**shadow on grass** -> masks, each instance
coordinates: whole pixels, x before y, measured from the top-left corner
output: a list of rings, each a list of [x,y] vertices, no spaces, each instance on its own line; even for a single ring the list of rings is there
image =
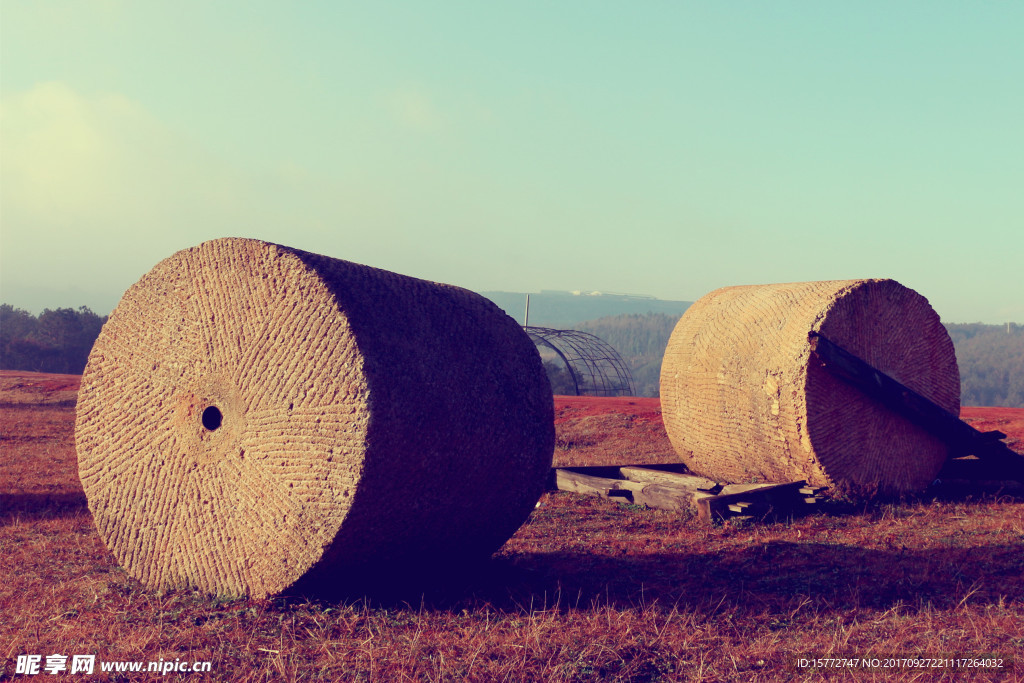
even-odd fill
[[[566,553],[512,557],[509,561],[523,573],[520,585],[509,585],[510,592],[523,591],[535,598],[559,594],[561,608],[583,608],[609,603],[620,608],[656,605],[667,611],[675,605],[705,605],[710,602],[739,607],[767,606],[790,604],[795,595],[805,597],[821,607],[887,607],[929,604],[938,609],[956,607],[960,602],[987,603],[1024,599],[1024,544],[969,547],[953,547],[930,550],[878,550],[846,545],[776,541],[735,551],[690,555],[659,554],[621,557]]]
[[[86,496],[82,490],[73,492],[0,494],[0,526],[6,526],[16,520],[28,520],[58,518],[75,516],[88,511]]]
[[[319,593],[318,602],[365,600],[379,606],[407,604],[455,611],[487,604],[499,610],[557,609],[565,611],[598,609],[603,607],[649,609],[668,613],[675,608],[715,606],[746,611],[789,611],[795,598],[806,599],[817,609],[918,607],[929,605],[936,609],[951,609],[963,604],[992,604],[1024,601],[1024,544],[972,547],[952,547],[929,550],[876,550],[847,545],[776,541],[729,552],[624,556],[560,552],[498,556],[485,563],[409,584],[396,572],[349,594]]]

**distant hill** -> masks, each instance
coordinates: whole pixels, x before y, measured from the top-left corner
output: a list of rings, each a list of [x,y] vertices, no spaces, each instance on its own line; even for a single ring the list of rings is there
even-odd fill
[[[611,316],[623,315],[666,314],[678,319],[693,302],[663,300],[651,297],[597,292],[570,292],[543,290],[538,293],[530,293],[529,324],[533,326],[555,327],[560,329],[569,328],[579,323]],[[495,303],[518,322],[523,325],[527,293],[493,291],[479,293]]]

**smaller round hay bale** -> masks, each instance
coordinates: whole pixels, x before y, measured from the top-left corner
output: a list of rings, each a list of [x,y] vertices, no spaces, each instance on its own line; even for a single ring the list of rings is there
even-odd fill
[[[939,439],[829,374],[812,354],[808,338],[811,331],[820,334],[954,414],[959,412],[960,382],[953,345],[939,318],[923,296],[889,278],[729,287],[706,294],[686,311],[673,331],[664,356],[661,377],[661,398],[665,427],[677,453],[692,471],[730,482],[806,480],[810,485],[835,487],[856,495],[905,493],[923,490],[934,479],[949,451]]]
[[[175,254],[157,265],[126,292],[96,341],[82,379],[75,428],[80,477],[101,538],[128,573],[150,587],[193,586],[212,593],[274,596],[296,586],[346,590],[347,582],[387,575],[400,579],[465,559],[485,558],[503,544],[526,519],[543,490],[554,448],[553,405],[550,387],[535,346],[518,324],[487,299],[469,291],[255,240],[221,238]]]

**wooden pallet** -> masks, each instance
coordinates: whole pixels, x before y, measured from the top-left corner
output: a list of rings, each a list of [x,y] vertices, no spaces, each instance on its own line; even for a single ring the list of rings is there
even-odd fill
[[[656,509],[675,510],[695,509],[701,519],[710,522],[733,518],[750,519],[781,518],[800,515],[815,511],[819,496],[824,489],[810,487],[803,481],[775,484],[725,484],[687,473],[680,464],[663,465],[554,468],[549,488],[587,495],[593,495]]]

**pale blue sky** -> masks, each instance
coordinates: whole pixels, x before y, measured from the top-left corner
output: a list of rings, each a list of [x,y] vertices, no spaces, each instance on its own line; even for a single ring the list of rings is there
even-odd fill
[[[125,289],[161,259],[180,249],[223,235],[256,237],[478,291],[601,290],[691,300],[724,285],[890,276],[923,293],[947,322],[1024,322],[1024,3],[1016,2],[430,2],[23,2],[0,3],[0,300],[30,309],[85,305],[107,314]]]

